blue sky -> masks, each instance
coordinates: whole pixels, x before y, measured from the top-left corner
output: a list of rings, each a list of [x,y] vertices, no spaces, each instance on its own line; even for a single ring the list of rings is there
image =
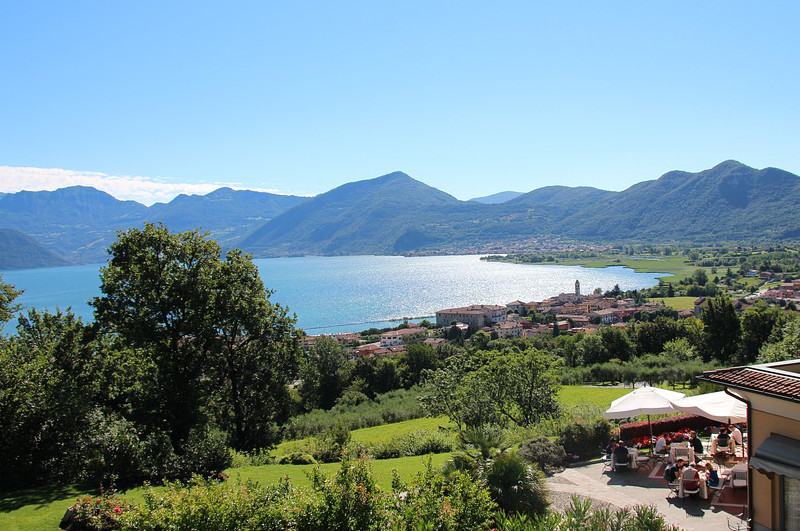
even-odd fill
[[[93,183],[121,197],[153,202],[183,191],[201,193],[222,185],[312,195],[345,183],[399,170],[462,199],[506,190],[526,191],[550,184],[587,185],[616,191],[676,168],[695,172],[732,158],[755,167],[775,166],[800,174],[798,76],[800,3],[794,2],[347,2],[31,2],[7,0],[0,5],[0,192]]]

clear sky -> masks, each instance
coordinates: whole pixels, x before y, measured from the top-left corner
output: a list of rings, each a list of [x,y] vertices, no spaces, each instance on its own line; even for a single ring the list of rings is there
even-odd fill
[[[334,2],[45,1],[5,0],[0,8],[0,192],[93,183],[119,197],[150,201],[167,199],[179,192],[203,193],[223,184],[306,195],[398,170],[463,199],[506,190],[526,191],[550,184],[587,185],[616,191],[675,169],[698,171],[730,158],[755,167],[775,166],[800,174],[800,31],[800,2],[673,1],[669,2],[468,2],[464,1]]]

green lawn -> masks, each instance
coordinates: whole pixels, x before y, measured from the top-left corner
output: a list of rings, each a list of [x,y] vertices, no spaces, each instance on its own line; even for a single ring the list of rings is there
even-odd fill
[[[440,427],[454,426],[446,417],[436,417],[434,418],[421,418],[390,424],[355,430],[351,432],[352,441],[367,445],[372,445],[387,442],[392,439],[401,437],[410,433],[422,430],[436,430]],[[273,450],[272,455],[281,456],[303,448],[308,443],[310,439],[302,439],[293,441],[286,441],[280,444]]]
[[[694,305],[693,303],[696,297],[668,297],[664,298],[655,298],[651,300],[656,301],[664,302],[666,306],[667,306],[676,310],[693,309]]]
[[[589,404],[606,410],[610,405],[612,401],[634,390],[630,388],[608,387],[570,385],[572,386],[563,386],[559,393],[559,399],[564,407],[568,407],[583,404]]]

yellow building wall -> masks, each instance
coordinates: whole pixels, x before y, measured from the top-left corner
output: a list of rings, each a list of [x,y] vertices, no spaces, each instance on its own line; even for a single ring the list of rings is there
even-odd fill
[[[780,521],[779,507],[781,503],[775,498],[779,495],[778,478],[771,479],[758,471],[752,470],[752,482],[749,487],[752,493],[753,507],[752,513],[755,522],[764,526],[769,529],[775,529]],[[800,439],[800,423],[796,420],[753,409],[751,411],[751,423],[748,427],[748,442],[751,455],[764,440],[774,433],[797,439]]]

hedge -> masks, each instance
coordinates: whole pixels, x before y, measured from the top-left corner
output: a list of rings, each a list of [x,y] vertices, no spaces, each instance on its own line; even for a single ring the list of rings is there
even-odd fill
[[[682,414],[671,417],[651,421],[653,435],[657,435],[666,432],[676,432],[682,429],[686,429],[699,430],[708,427],[721,425],[721,423],[701,416],[686,414]],[[650,433],[647,420],[644,420],[620,425],[620,439],[626,441],[641,437],[647,437]]]

